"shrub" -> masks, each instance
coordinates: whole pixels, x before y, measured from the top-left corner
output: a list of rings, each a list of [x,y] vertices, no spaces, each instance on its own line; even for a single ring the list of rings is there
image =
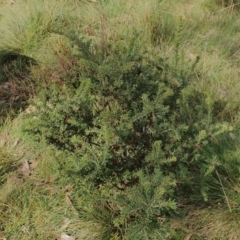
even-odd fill
[[[173,64],[151,51],[144,51],[132,41],[125,45],[121,40],[113,44],[105,44],[105,48],[99,48],[92,43],[72,35],[67,35],[75,47],[74,65],[69,65],[72,71],[64,86],[52,86],[47,90],[42,91],[40,98],[32,103],[36,109],[26,123],[24,131],[34,134],[37,140],[43,138],[57,148],[67,153],[74,162],[71,175],[77,186],[82,206],[77,206],[81,216],[87,221],[93,221],[104,226],[104,232],[101,239],[109,239],[113,236],[129,239],[166,239],[167,232],[160,220],[178,212],[177,207],[178,199],[183,198],[189,201],[206,201],[211,198],[212,182],[219,186],[219,197],[222,193],[220,185],[215,174],[215,169],[221,167],[216,150],[218,138],[232,130],[228,123],[215,121],[214,113],[220,109],[214,109],[214,103],[204,95],[193,91],[188,88],[189,82],[194,78],[193,69],[198,60],[193,64],[186,66],[176,48],[176,58]],[[84,192],[84,188],[92,190]]]

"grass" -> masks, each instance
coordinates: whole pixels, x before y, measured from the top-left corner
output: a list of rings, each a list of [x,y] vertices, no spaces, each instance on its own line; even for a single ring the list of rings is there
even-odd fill
[[[61,32],[73,32],[86,36],[96,42],[98,47],[107,50],[107,43],[134,41],[142,50],[150,50],[165,57],[170,63],[176,54],[176,44],[180,43],[178,50],[183,59],[180,67],[185,67],[185,62],[190,63],[200,56],[200,60],[195,69],[195,76],[190,87],[203,95],[203,101],[215,103],[221,100],[224,104],[217,115],[219,119],[227,119],[234,127],[233,137],[220,142],[220,149],[228,147],[230,151],[219,152],[224,163],[225,173],[219,173],[219,184],[224,183],[221,200],[214,202],[207,203],[200,207],[195,205],[185,206],[183,200],[183,206],[186,210],[186,217],[179,219],[171,219],[168,224],[172,231],[172,239],[239,239],[240,183],[239,175],[240,169],[238,128],[240,123],[239,118],[239,94],[240,90],[239,75],[240,34],[239,19],[240,9],[231,7],[231,3],[238,5],[238,1],[199,0],[185,1],[175,0],[161,1],[157,0],[121,1],[117,0],[93,1],[54,1],[20,0],[11,5],[1,0],[0,21],[0,59],[9,59],[13,54],[33,59],[37,64],[28,66],[27,74],[22,77],[20,83],[17,75],[7,75],[2,60],[0,68],[1,75],[0,82],[11,81],[20,85],[28,94],[28,98],[39,98],[36,89],[47,88],[53,83],[65,84],[64,79],[65,74],[71,74],[59,60],[64,57],[69,64],[75,50]],[[13,240],[20,239],[58,239],[63,232],[79,239],[101,239],[102,233],[107,230],[101,223],[85,222],[76,213],[77,209],[81,204],[81,192],[77,187],[82,178],[77,179],[71,176],[76,164],[70,156],[55,150],[44,141],[36,142],[33,138],[22,132],[21,125],[27,118],[25,112],[19,114],[19,108],[12,116],[1,122],[0,139],[0,237]],[[234,142],[238,147],[230,149]],[[116,235],[110,239],[119,239]]]

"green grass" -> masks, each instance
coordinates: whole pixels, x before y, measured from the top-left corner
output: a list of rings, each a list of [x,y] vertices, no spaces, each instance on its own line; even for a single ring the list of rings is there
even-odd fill
[[[71,60],[77,52],[65,35],[72,33],[92,39],[106,54],[110,45],[116,42],[126,46],[130,41],[143,51],[148,51],[165,58],[172,66],[178,54],[178,70],[187,70],[199,55],[200,59],[194,71],[194,76],[189,88],[202,94],[202,102],[213,104],[221,103],[216,118],[230,122],[233,127],[232,136],[219,142],[219,157],[224,167],[224,171],[219,173],[218,182],[209,183],[214,190],[222,186],[222,192],[210,193],[214,201],[199,205],[192,203],[187,206],[185,198],[181,203],[186,214],[180,218],[172,217],[163,220],[169,228],[173,239],[234,239],[239,239],[240,184],[239,131],[239,94],[240,90],[239,75],[240,37],[239,10],[236,6],[231,8],[231,3],[239,5],[239,1],[198,0],[188,1],[132,0],[72,1],[59,0],[54,1],[20,0],[9,6],[5,1],[0,1],[0,63],[0,81],[12,81],[19,84],[28,94],[28,98],[38,99],[38,91],[49,88],[51,84],[65,85],[67,76],[72,74]],[[79,239],[102,239],[109,227],[106,223],[110,217],[94,222],[89,218],[86,222],[77,213],[78,209],[83,207],[82,189],[78,189],[83,178],[73,175],[77,164],[72,156],[57,150],[47,144],[43,138],[39,143],[32,137],[23,132],[21,126],[29,117],[27,112],[16,113],[1,123],[0,136],[0,237],[12,240],[29,239],[47,240],[59,238],[63,232]],[[33,59],[37,64],[28,66],[26,74],[20,81],[17,74],[7,75],[1,59],[9,59],[12,53]],[[24,172],[22,168],[26,162],[30,165],[29,173]],[[121,239],[117,236],[106,235],[105,239]],[[85,191],[92,191],[86,187]]]

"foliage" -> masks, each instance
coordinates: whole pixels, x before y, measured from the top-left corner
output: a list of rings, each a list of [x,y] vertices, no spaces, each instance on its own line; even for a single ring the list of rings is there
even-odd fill
[[[120,41],[99,50],[93,43],[72,35],[67,35],[75,46],[78,55],[74,55],[75,63],[72,67],[70,76],[64,87],[53,86],[48,90],[43,90],[38,100],[32,103],[36,108],[26,125],[24,131],[34,134],[37,140],[44,138],[51,144],[62,151],[67,151],[76,162],[74,172],[79,178],[92,185],[98,200],[89,192],[85,200],[98,207],[92,210],[96,221],[103,221],[113,227],[106,233],[111,234],[119,234],[123,237],[133,239],[134,234],[138,240],[141,233],[144,239],[154,239],[162,235],[159,219],[173,213],[177,214],[174,199],[186,198],[190,201],[201,201],[201,197],[206,201],[212,197],[210,181],[218,183],[214,170],[220,166],[216,149],[218,138],[232,130],[231,126],[227,123],[214,121],[214,103],[209,100],[202,102],[206,97],[199,93],[191,92],[187,87],[193,76],[189,69],[194,68],[195,63],[184,71],[183,66],[183,58],[177,50],[174,64],[170,65],[163,59],[151,52],[144,52],[132,42],[124,46]],[[112,193],[101,196],[102,191]],[[219,186],[219,196],[223,193]]]

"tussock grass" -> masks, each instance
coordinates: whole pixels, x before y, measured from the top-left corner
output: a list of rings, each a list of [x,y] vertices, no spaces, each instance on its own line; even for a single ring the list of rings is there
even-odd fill
[[[5,236],[10,239],[50,239],[56,237],[61,226],[61,223],[64,219],[64,214],[65,210],[63,206],[59,206],[59,202],[64,202],[64,194],[60,195],[60,194],[53,196],[50,190],[45,187],[34,188],[29,184],[19,184],[18,182],[18,187],[8,193],[4,202],[1,198],[2,205],[0,206],[1,210],[1,226],[4,228]],[[48,224],[51,223],[51,226]]]
[[[211,208],[207,209],[194,210],[190,213],[188,218],[185,223],[189,224],[188,227],[194,232],[198,233],[201,237],[207,236],[208,239],[230,239],[232,240],[239,239],[240,234],[239,229],[239,218],[238,214],[229,213],[228,209],[224,210],[220,204],[215,210]]]
[[[65,5],[64,1],[57,2],[55,1],[16,1],[16,3],[9,5],[3,6],[1,9],[1,25],[0,32],[4,37],[1,42],[0,48],[4,49],[32,57],[34,58],[35,53],[37,57],[41,49],[41,46],[45,44],[46,39],[56,26],[59,22],[63,21],[63,9]]]
[[[4,236],[8,239],[53,239],[61,235],[62,231],[65,230],[64,221],[69,218],[73,219],[73,214],[71,208],[66,200],[66,191],[69,186],[69,182],[62,180],[60,184],[56,183],[59,176],[59,164],[56,160],[50,148],[43,143],[40,145],[31,141],[22,135],[20,141],[19,137],[19,125],[21,121],[17,120],[8,123],[2,126],[1,132],[0,169],[1,174],[0,183],[0,231],[4,231]],[[24,145],[23,140],[28,141],[28,145]],[[25,165],[26,160],[30,166]],[[41,149],[45,149],[44,153]]]

